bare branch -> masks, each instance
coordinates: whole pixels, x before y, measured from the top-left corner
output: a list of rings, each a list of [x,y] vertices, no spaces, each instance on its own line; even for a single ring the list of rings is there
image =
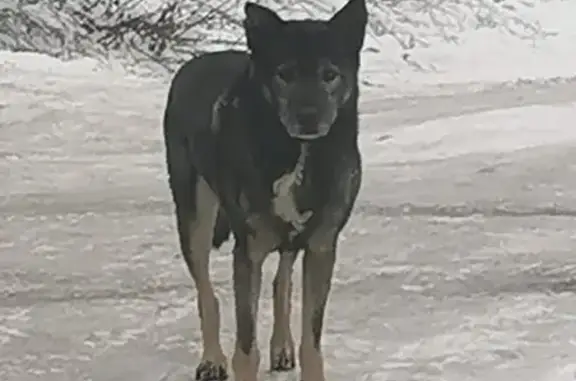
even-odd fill
[[[119,58],[128,64],[143,65],[172,70],[190,57],[219,48],[244,48],[244,38],[241,26],[243,0],[158,0],[153,7],[150,0],[0,0],[0,49],[34,51],[68,59],[78,56],[109,57]],[[470,29],[497,28],[521,39],[537,39],[548,35],[538,23],[525,20],[518,10],[526,6],[521,0],[498,1],[494,0],[368,0],[371,14],[368,33],[375,42],[391,38],[407,51],[419,46],[430,46],[437,38],[457,44],[462,31]],[[331,0],[260,0],[282,13],[291,14],[298,10],[305,17],[328,17],[336,8]]]

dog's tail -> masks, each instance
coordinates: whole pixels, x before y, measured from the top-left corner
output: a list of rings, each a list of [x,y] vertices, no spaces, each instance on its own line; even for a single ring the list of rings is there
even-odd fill
[[[231,233],[231,229],[229,221],[224,211],[220,208],[218,211],[216,220],[213,232],[212,244],[214,248],[218,249],[223,243],[227,241]]]

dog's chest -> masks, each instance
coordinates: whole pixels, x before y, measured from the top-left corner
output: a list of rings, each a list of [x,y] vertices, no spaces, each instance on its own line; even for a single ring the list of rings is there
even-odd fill
[[[302,211],[299,202],[298,195],[302,190],[304,179],[304,175],[309,154],[308,149],[308,144],[304,143],[301,146],[301,152],[295,165],[290,171],[286,172],[280,177],[274,181],[272,190],[274,195],[272,200],[273,210],[276,215],[286,222],[292,225],[296,232],[301,232],[304,228],[306,223],[312,215],[312,210]]]

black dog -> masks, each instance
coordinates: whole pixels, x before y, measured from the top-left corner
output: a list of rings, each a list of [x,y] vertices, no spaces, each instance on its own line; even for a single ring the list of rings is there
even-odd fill
[[[164,129],[170,187],[175,205],[180,247],[197,289],[204,352],[196,374],[197,381],[227,379],[227,361],[221,347],[219,305],[211,284],[209,272],[209,254],[212,246],[219,247],[232,233],[234,237],[234,283],[236,318],[236,344],[232,365],[236,381],[256,381],[260,358],[256,338],[256,327],[263,261],[270,252],[279,250],[281,259],[274,283],[274,326],[271,341],[270,358],[272,370],[289,370],[295,367],[295,352],[290,326],[291,279],[293,264],[300,250],[304,250],[303,269],[302,332],[299,352],[302,380],[307,381],[325,381],[320,344],[325,309],[330,288],[339,234],[349,218],[361,184],[361,159],[358,146],[358,73],[367,20],[366,0],[351,0],[329,20],[283,20],[273,11],[253,3],[246,3],[244,25],[250,52],[228,51],[206,54],[185,64],[172,81],[164,118]]]

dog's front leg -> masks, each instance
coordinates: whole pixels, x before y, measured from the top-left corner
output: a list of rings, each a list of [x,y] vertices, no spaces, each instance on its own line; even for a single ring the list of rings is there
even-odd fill
[[[336,234],[318,233],[311,237],[303,258],[303,282],[302,321],[301,340],[299,354],[302,381],[325,381],[321,343],[324,315],[328,296],[330,291],[332,278],[336,255]]]
[[[248,236],[238,242],[234,250],[233,269],[233,279],[235,299],[236,323],[236,342],[234,354],[232,360],[232,366],[236,381],[256,381],[260,362],[260,355],[257,343],[257,318],[262,276],[262,265],[268,253],[274,249],[269,244],[264,245],[256,239]]]
[[[293,266],[298,254],[298,250],[280,250],[280,258],[276,274],[273,283],[273,313],[274,317],[273,330],[270,342],[270,369],[273,371],[285,371],[292,370],[295,366],[295,357],[294,344],[291,329],[291,309],[292,287],[292,280]]]

